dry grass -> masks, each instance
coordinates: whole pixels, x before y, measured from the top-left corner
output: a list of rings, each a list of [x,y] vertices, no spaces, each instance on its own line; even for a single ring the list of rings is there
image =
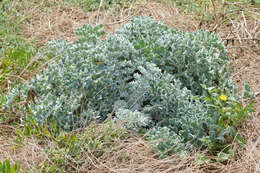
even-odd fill
[[[249,18],[243,17],[221,24],[215,22],[207,23],[201,23],[182,13],[176,8],[163,4],[151,2],[143,2],[116,13],[112,11],[86,12],[79,8],[75,7],[69,7],[60,5],[48,8],[44,12],[36,3],[29,13],[33,14],[29,19],[24,30],[23,34],[28,38],[35,41],[38,47],[45,45],[49,40],[61,38],[70,41],[75,41],[74,31],[84,24],[90,24],[97,21],[98,14],[98,22],[104,24],[106,33],[112,32],[120,27],[122,23],[127,23],[132,16],[139,15],[146,15],[154,17],[156,20],[161,21],[172,28],[190,31],[201,29],[215,30],[223,39],[229,40],[227,48],[232,64],[233,71],[232,75],[238,83],[248,80],[254,92],[260,91],[260,45],[256,38],[260,38],[260,21],[256,18]],[[89,172],[93,173],[106,172],[124,173],[145,172],[153,173],[161,172],[165,173],[172,172],[244,172],[242,173],[260,172],[260,95],[255,100],[255,106],[256,112],[253,118],[240,126],[239,132],[249,141],[243,149],[237,147],[235,158],[229,160],[227,164],[215,163],[197,165],[193,162],[195,157],[184,158],[180,159],[173,157],[161,160],[156,155],[152,150],[148,143],[142,139],[134,135],[127,140],[117,141],[116,145],[119,150],[111,153],[101,158],[94,158],[93,162],[86,161],[86,164],[90,164],[92,169],[88,171],[84,170],[85,165],[78,168],[78,172]],[[10,157],[12,161],[20,161],[22,168],[28,168],[33,172],[34,167],[41,167],[44,160],[48,159],[44,151],[44,147],[53,147],[54,144],[40,145],[38,140],[34,139],[28,139],[23,146],[18,149],[11,149],[13,141],[14,129],[9,126],[1,125],[1,129],[5,129],[6,133],[1,134],[0,141],[0,161]]]
[[[83,11],[81,8],[76,7],[56,6],[51,8],[43,15],[40,11],[40,7],[34,9],[34,14],[28,23],[24,31],[27,38],[35,40],[37,45],[41,46],[45,45],[48,41],[61,38],[70,41],[74,41],[76,38],[74,33],[76,29],[80,27],[84,24],[91,24],[97,21],[97,17],[98,15],[98,23],[104,24],[104,28],[107,34],[113,31],[120,28],[121,24],[126,23],[134,16],[139,15],[146,15],[151,16],[158,20],[162,21],[166,24],[174,28],[177,28],[186,31],[191,31],[196,30],[198,26],[198,22],[194,21],[190,18],[179,12],[179,10],[175,8],[157,3],[149,2],[144,2],[136,5],[132,5],[129,9],[124,9],[120,12],[111,11],[104,11],[104,10],[92,12]]]
[[[31,171],[29,172],[34,172],[36,167],[41,167],[44,162],[47,158],[47,156],[44,151],[44,148],[50,147],[47,145],[43,146],[39,145],[39,141],[37,139],[29,138],[25,139],[25,140],[21,146],[15,145],[16,144],[14,136],[15,136],[15,128],[10,126],[0,125],[1,132],[0,137],[0,161],[4,161],[5,159],[9,158],[12,164],[13,163],[18,162],[23,170],[27,169]]]

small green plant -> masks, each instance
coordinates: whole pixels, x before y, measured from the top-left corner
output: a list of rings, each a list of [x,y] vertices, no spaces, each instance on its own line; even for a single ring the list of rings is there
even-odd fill
[[[20,173],[20,165],[17,163],[13,164],[13,165],[11,164],[9,159],[6,160],[2,162],[0,162],[0,172],[3,173]]]
[[[215,119],[216,125],[216,133],[213,139],[217,139],[215,141],[211,140],[207,137],[202,139],[207,145],[209,150],[212,152],[221,151],[224,147],[226,151],[231,151],[229,144],[235,139],[239,144],[243,145],[247,142],[237,133],[235,128],[240,124],[247,118],[249,117],[251,112],[254,112],[253,105],[253,101],[247,101],[249,100],[241,101],[244,99],[251,98],[253,97],[250,93],[249,85],[246,82],[244,85],[242,96],[238,95],[237,89],[235,85],[232,85],[233,89],[231,90],[229,89],[223,90],[215,88],[207,88],[208,94],[203,98],[208,106],[214,108],[215,113],[211,111],[211,115],[216,114]],[[227,145],[223,145],[224,142]],[[221,141],[221,143],[218,142]],[[226,149],[229,148],[229,150]]]
[[[7,86],[10,86],[14,80],[14,79],[20,80],[19,72],[21,72],[27,65],[35,54],[35,47],[30,43],[19,33],[23,25],[21,21],[23,21],[23,15],[19,13],[18,9],[15,8],[13,2],[6,0],[0,1],[0,70],[0,83],[1,87],[0,92],[7,92]],[[28,70],[32,70],[31,66]],[[18,75],[18,79],[17,78]]]
[[[0,77],[0,84],[3,86],[7,79],[12,78],[9,76],[14,76],[18,73],[22,71],[27,65],[30,62],[31,58],[35,53],[35,51],[33,47],[22,43],[19,45],[16,46],[18,47],[10,47],[8,50],[4,51],[3,52],[2,57],[0,61],[1,70]],[[31,70],[32,69],[31,67],[27,70]]]
[[[248,118],[250,112],[253,112],[253,101],[251,101],[247,106],[246,102],[238,102],[238,97],[237,93],[236,88],[232,91],[235,93],[231,93],[228,89],[227,91],[222,91],[218,89],[214,88],[209,88],[208,90],[209,95],[205,97],[205,100],[209,106],[215,107],[217,112],[219,113],[218,125],[223,128],[226,128],[230,126],[234,127],[238,125],[240,123],[246,118]],[[245,95],[247,99],[250,90],[248,84],[245,84],[245,86],[243,90],[243,95]],[[249,95],[249,97],[253,97],[251,96]]]

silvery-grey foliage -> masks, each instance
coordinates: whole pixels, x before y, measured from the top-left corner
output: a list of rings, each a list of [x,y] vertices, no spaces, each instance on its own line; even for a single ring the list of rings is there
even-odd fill
[[[6,106],[12,108],[13,101],[18,98],[26,101],[30,90],[37,94],[34,101],[30,101],[27,106],[18,105],[18,108],[28,114],[32,114],[34,119],[40,124],[56,121],[59,127],[70,131],[75,125],[79,126],[84,125],[85,120],[94,121],[92,120],[104,121],[108,115],[114,112],[113,116],[114,120],[121,121],[124,127],[135,130],[139,128],[145,128],[150,135],[150,139],[158,151],[182,152],[203,147],[202,138],[208,135],[213,141],[216,136],[215,132],[216,120],[215,115],[209,116],[210,109],[199,98],[206,92],[204,87],[222,87],[226,82],[229,68],[228,59],[223,45],[216,34],[205,31],[201,31],[188,33],[174,30],[145,16],[132,18],[130,23],[122,26],[122,29],[110,34],[104,39],[98,38],[103,35],[102,26],[84,26],[75,33],[81,37],[74,43],[69,43],[61,40],[55,41],[50,44],[61,58],[56,62],[52,62],[44,71],[29,82],[12,90],[7,96]]]

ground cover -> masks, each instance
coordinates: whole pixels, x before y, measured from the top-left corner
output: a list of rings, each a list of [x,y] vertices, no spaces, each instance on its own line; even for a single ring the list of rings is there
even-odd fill
[[[232,64],[233,76],[239,83],[248,79],[255,94],[259,91],[259,46],[258,42],[259,34],[259,19],[255,15],[248,16],[244,14],[247,10],[254,10],[252,12],[257,14],[257,6],[249,7],[242,6],[242,10],[234,17],[229,17],[227,22],[215,21],[194,20],[190,12],[186,15],[178,8],[161,3],[149,2],[143,2],[132,6],[123,10],[119,13],[103,10],[92,12],[83,11],[80,7],[71,7],[59,2],[47,1],[46,5],[43,1],[35,4],[33,10],[39,13],[30,16],[28,20],[21,30],[25,37],[36,47],[42,47],[48,41],[62,37],[70,41],[76,40],[73,33],[81,24],[96,22],[105,24],[105,31],[108,32],[120,27],[122,23],[127,23],[132,16],[144,14],[152,16],[157,20],[162,21],[170,27],[177,28],[187,31],[202,29],[214,30],[220,35],[223,40],[227,40],[227,48]],[[191,157],[180,160],[176,158],[169,158],[162,160],[156,158],[156,155],[146,141],[137,136],[133,135],[128,136],[127,141],[124,137],[119,139],[121,132],[116,136],[118,143],[112,144],[115,149],[111,153],[108,149],[102,157],[93,156],[95,150],[91,150],[88,147],[77,144],[85,150],[85,156],[89,158],[89,162],[83,163],[84,166],[89,165],[92,172],[125,172],[129,171],[134,172],[154,172],[162,171],[169,172],[178,170],[182,172],[224,171],[228,170],[232,172],[257,172],[259,169],[259,156],[257,151],[259,150],[259,97],[256,97],[255,102],[256,113],[252,120],[248,120],[239,127],[240,134],[248,140],[247,145],[242,149],[237,146],[238,150],[235,150],[235,156],[229,159],[225,162],[215,162],[198,164],[194,164],[194,160],[198,159],[207,162],[207,157]],[[28,168],[32,171],[38,165],[38,169],[45,167],[44,162],[33,162],[35,165],[30,165],[31,160],[39,160],[40,158],[54,167],[48,169],[56,171],[57,165],[65,165],[67,169],[80,170],[78,162],[73,162],[71,154],[58,149],[69,150],[74,143],[69,141],[68,138],[74,138],[73,134],[65,134],[56,139],[47,131],[37,130],[37,125],[33,126],[26,131],[29,133],[22,132],[15,135],[16,128],[19,128],[19,120],[22,115],[4,112],[0,115],[5,115],[1,124],[3,146],[1,154],[3,159],[8,158],[21,162],[23,168]],[[58,157],[54,162],[43,150],[52,147],[57,149],[57,152],[51,153]],[[29,77],[35,75],[27,71],[29,69],[25,65],[14,73],[22,74],[24,68]],[[22,145],[14,150],[9,147],[15,141],[12,136],[16,136],[16,143]],[[31,68],[39,71],[47,64],[41,63],[42,66]],[[6,78],[2,81],[10,81],[11,82],[17,78]],[[97,138],[104,141],[100,134],[96,134]],[[3,88],[11,89],[11,85],[7,87],[3,83]],[[242,5],[239,3],[235,3],[231,6],[237,6]],[[62,160],[59,158],[66,158],[70,161]],[[33,62],[27,59],[26,64]],[[32,1],[24,1],[33,5]],[[29,152],[32,157],[27,157]],[[93,141],[99,143],[99,139]],[[26,135],[29,136],[29,142],[27,139]],[[36,136],[43,136],[37,139]],[[7,51],[10,48],[6,46]],[[11,5],[19,4],[18,2]],[[55,3],[56,7],[52,7]],[[103,145],[102,143],[96,146]]]

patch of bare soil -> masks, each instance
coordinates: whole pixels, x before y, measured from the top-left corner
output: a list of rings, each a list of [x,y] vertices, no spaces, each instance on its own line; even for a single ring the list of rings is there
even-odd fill
[[[74,35],[75,30],[84,24],[89,24],[96,22],[104,24],[106,33],[111,32],[120,27],[122,23],[127,23],[132,16],[141,15],[149,15],[173,28],[180,29],[186,31],[192,31],[200,29],[215,30],[223,40],[227,40],[227,48],[232,64],[233,71],[232,76],[240,85],[242,81],[248,81],[254,92],[260,91],[260,50],[259,42],[256,38],[260,38],[260,22],[256,19],[249,19],[243,18],[217,26],[216,23],[206,24],[202,24],[188,16],[182,13],[178,9],[162,4],[151,2],[133,6],[116,13],[113,11],[106,11],[102,10],[93,12],[86,12],[79,8],[71,7],[51,7],[47,14],[42,14],[39,7],[34,8],[35,14],[29,21],[27,26],[24,31],[24,35],[31,39],[34,39],[39,47],[44,45],[51,40],[61,38],[69,41],[73,41],[77,38]],[[165,160],[157,159],[151,149],[146,142],[136,138],[121,143],[118,147],[120,148],[118,152],[114,152],[104,160],[97,160],[95,168],[91,173],[104,172],[130,172],[212,172],[244,172],[242,173],[260,172],[260,94],[255,98],[255,106],[256,112],[253,118],[241,126],[240,132],[249,140],[244,149],[237,149],[235,157],[226,164],[217,163],[198,165],[192,165],[190,161],[194,158],[187,158],[180,160],[173,158],[169,158]],[[37,153],[41,153],[41,149],[33,142],[19,151],[8,152],[4,151],[8,144],[0,145],[0,158],[9,156],[2,153],[15,153],[8,155],[28,166],[28,163],[35,162],[35,164],[41,164],[41,160]]]

